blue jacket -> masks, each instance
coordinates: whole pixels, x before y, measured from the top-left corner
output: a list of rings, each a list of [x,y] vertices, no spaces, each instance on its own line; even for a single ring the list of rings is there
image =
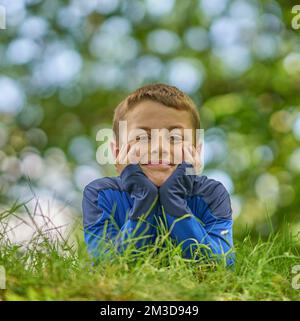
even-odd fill
[[[211,257],[222,257],[228,266],[233,265],[235,260],[235,255],[233,251],[232,218],[232,212],[229,194],[222,183],[203,175],[185,175],[186,168],[193,166],[185,162],[178,165],[176,169],[161,187],[157,188],[146,176],[138,164],[128,164],[119,177],[106,177],[94,180],[85,187],[82,200],[84,236],[88,251],[93,257],[97,258],[101,245],[110,240],[121,253],[128,244],[130,237],[137,249],[154,243],[157,235],[158,221],[162,222],[169,232],[169,236],[182,248],[183,257],[190,258],[194,257],[194,250],[198,247],[198,253]]]

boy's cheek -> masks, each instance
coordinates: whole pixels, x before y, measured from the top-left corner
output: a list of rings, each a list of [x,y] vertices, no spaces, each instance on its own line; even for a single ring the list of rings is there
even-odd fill
[[[140,163],[143,164],[148,164],[150,161],[150,157],[147,149],[145,148],[141,148],[140,153],[141,157],[140,158]]]

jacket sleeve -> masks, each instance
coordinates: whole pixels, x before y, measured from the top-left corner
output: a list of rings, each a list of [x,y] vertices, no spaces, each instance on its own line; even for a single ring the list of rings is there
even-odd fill
[[[147,179],[138,164],[129,164],[122,172],[120,176],[122,184],[126,190],[134,200],[133,207],[123,216],[126,216],[125,222],[121,228],[116,224],[114,217],[116,210],[115,194],[111,191],[103,189],[98,190],[89,185],[86,186],[83,193],[82,207],[84,216],[94,217],[91,224],[84,224],[84,238],[87,245],[88,251],[92,257],[98,258],[102,249],[105,254],[109,249],[108,244],[115,246],[116,250],[121,253],[125,250],[131,241],[134,245],[138,249],[152,242],[156,235],[154,209],[157,199],[157,189],[151,181]]]
[[[167,180],[160,189],[159,193],[165,219],[171,238],[175,239],[177,244],[181,244],[182,251],[185,258],[189,258],[193,257],[195,249],[199,248],[201,254],[211,258],[214,257],[218,259],[225,259],[225,263],[229,266],[234,264],[234,255],[231,250],[233,246],[232,233],[232,222],[231,207],[229,195],[224,186],[219,181],[215,186],[210,196],[210,201],[204,212],[202,221],[194,215],[187,203],[187,198],[198,193],[197,188],[197,184],[195,184],[196,175],[186,175],[185,169],[193,165],[184,162],[178,166],[171,176]]]

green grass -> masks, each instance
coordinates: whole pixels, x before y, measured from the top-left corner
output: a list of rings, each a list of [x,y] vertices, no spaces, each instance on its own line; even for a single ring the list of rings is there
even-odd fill
[[[4,222],[12,214],[12,210],[0,214],[0,264],[6,268],[6,290],[0,290],[0,300],[300,300],[300,291],[292,288],[292,267],[300,263],[299,236],[292,235],[287,229],[269,235],[268,240],[259,238],[254,241],[250,234],[234,240],[236,255],[236,264],[234,270],[228,269],[221,264],[210,264],[200,261],[186,260],[181,257],[180,247],[174,245],[170,240],[167,234],[163,231],[155,244],[138,253],[131,252],[131,247],[122,255],[111,255],[103,256],[98,265],[93,266],[85,248],[80,218],[74,226],[72,233],[73,242],[58,235],[56,239],[51,239],[48,233],[38,228],[34,236],[26,248],[10,243],[6,236],[7,228]],[[156,252],[161,243],[166,241],[166,247]]]

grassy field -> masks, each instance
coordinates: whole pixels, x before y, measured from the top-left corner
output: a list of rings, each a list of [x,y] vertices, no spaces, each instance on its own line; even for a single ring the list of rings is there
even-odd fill
[[[71,233],[72,241],[59,235],[54,239],[37,227],[37,231],[25,248],[11,243],[6,236],[7,228],[3,221],[12,213],[7,211],[0,214],[0,265],[4,266],[6,271],[6,290],[0,290],[0,300],[300,300],[300,290],[294,289],[292,285],[292,267],[300,263],[299,237],[291,234],[288,230],[270,234],[268,239],[254,239],[247,234],[235,240],[236,265],[234,270],[228,269],[221,264],[209,264],[197,261],[183,259],[180,254],[180,248],[169,241],[168,235],[162,233],[156,244],[151,246],[137,254],[131,253],[130,249],[122,255],[105,255],[97,265],[93,265],[87,253],[79,219]],[[157,248],[161,246],[162,242],[166,242],[166,246],[157,253]]]

